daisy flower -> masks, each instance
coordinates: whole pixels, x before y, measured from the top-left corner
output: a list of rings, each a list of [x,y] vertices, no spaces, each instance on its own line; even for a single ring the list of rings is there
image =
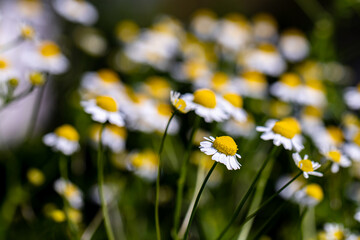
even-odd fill
[[[349,160],[347,156],[343,155],[338,149],[334,148],[331,149],[326,151],[321,151],[322,153],[326,158],[327,159],[333,162],[332,167],[331,165],[331,170],[333,173],[337,173],[339,170],[339,168],[340,166],[345,168],[350,166],[351,165],[351,161]]]
[[[336,147],[339,148],[344,144],[344,136],[341,128],[340,128],[336,126],[330,126],[326,127],[320,126],[322,127],[317,128],[317,134],[313,134],[311,135],[312,139],[317,147],[321,150],[322,149],[327,149]]]
[[[153,151],[149,149],[140,152],[136,152],[132,153],[128,156],[128,169],[135,172],[135,174],[149,181],[153,181],[156,179],[158,170],[159,159],[158,154]]]
[[[295,192],[294,197],[295,201],[300,204],[302,205],[309,206],[314,206],[321,202],[323,200],[324,196],[323,190],[322,189],[320,185],[313,183],[307,185],[301,189]]]
[[[98,96],[94,99],[91,99],[87,101],[82,101],[81,104],[84,108],[84,111],[92,115],[92,119],[95,121],[102,123],[109,122],[120,127],[124,126],[125,125],[124,120],[122,115],[119,111],[117,102],[112,97],[108,96]]]
[[[113,152],[118,153],[124,150],[125,149],[127,133],[125,128],[124,127],[120,127],[116,125],[110,124],[106,124],[104,129],[102,133],[102,142],[103,146],[107,147]],[[101,129],[101,125],[97,124],[91,127],[90,133],[91,137],[95,142],[99,142],[99,133]],[[98,146],[98,144],[95,145]]]
[[[150,97],[160,100],[164,100],[168,99],[168,94],[170,90],[170,86],[169,82],[166,78],[158,76],[154,76],[147,78],[142,86],[142,88],[146,94],[147,93]]]
[[[240,77],[234,79],[234,85],[236,90],[241,96],[245,96],[253,98],[262,99],[267,95],[267,89],[268,85],[266,77],[262,73],[255,71],[247,71],[243,73],[242,73]]]
[[[215,13],[210,10],[204,9],[203,9],[196,12],[191,22],[191,29],[195,34],[198,38],[205,40],[209,40],[213,38],[217,24],[217,21]]]
[[[345,153],[353,160],[357,162],[360,162],[360,131],[353,137],[352,142],[349,143],[345,143],[343,147]]]
[[[98,17],[98,13],[96,9],[93,5],[88,2],[84,0],[54,0],[53,2],[53,6],[56,12],[60,15],[68,20],[73,22],[77,22],[86,25],[91,25],[95,23],[97,21]]]
[[[67,180],[61,178],[61,179],[56,180],[54,184],[54,188],[57,193],[65,198],[73,208],[78,209],[82,208],[83,206],[83,194],[79,188],[71,182]]]
[[[190,111],[190,110],[187,106],[185,101],[181,98],[180,97],[181,94],[180,93],[175,91],[171,91],[170,94],[170,98],[171,102],[175,109],[181,112],[182,113],[186,113]]]
[[[349,230],[345,228],[344,227],[342,224],[332,223],[327,223],[324,225],[325,235],[327,240],[342,240],[346,239],[349,233]]]
[[[232,137],[227,136],[223,136],[215,138],[211,136],[209,137],[204,137],[205,141],[200,142],[200,151],[204,152],[207,155],[212,155],[212,159],[225,165],[228,170],[235,170],[240,169],[241,165],[236,159],[241,157],[237,152],[238,148],[235,142]]]
[[[41,41],[36,47],[27,51],[22,55],[24,63],[30,67],[36,70],[41,71],[48,72],[52,74],[59,74],[63,73],[68,69],[69,63],[65,56],[61,52],[59,46],[55,43],[51,41]]]
[[[241,96],[235,93],[229,92],[222,95],[222,98],[219,98],[226,113],[228,114],[235,119],[240,122],[243,122],[247,120],[247,115],[246,111],[242,108],[243,106],[243,100]]]
[[[246,120],[244,121],[239,121],[235,119],[230,119],[224,123],[223,128],[224,131],[229,134],[236,137],[241,137],[250,138],[255,135],[255,123],[253,117],[248,114],[247,113]]]
[[[308,159],[308,155],[305,155],[302,159],[299,153],[293,153],[292,156],[295,163],[298,168],[302,171],[305,178],[308,178],[310,174],[311,175],[318,176],[320,177],[324,175],[323,174],[314,170],[316,170],[322,166],[319,163],[312,161]]]
[[[360,109],[360,85],[359,83],[357,87],[347,88],[344,94],[344,98],[346,103],[351,109],[356,110]]]
[[[260,13],[256,15],[255,15],[253,19],[253,33],[255,37],[255,38],[258,42],[275,40],[277,37],[277,28],[278,26],[276,20],[274,17],[266,13]]]
[[[320,80],[312,79],[307,79],[302,87],[301,92],[299,96],[299,103],[303,104],[304,105],[309,105],[317,107],[321,107],[320,108],[325,106],[327,102],[326,96],[326,92],[325,88],[323,84]]]
[[[313,138],[314,135],[314,138],[316,134],[323,129],[324,129],[324,125],[322,117],[323,113],[321,109],[311,106],[305,106],[302,110],[301,116],[300,118],[301,126],[303,130],[304,133]]]
[[[79,141],[79,135],[75,128],[70,125],[66,124],[55,129],[54,133],[50,133],[46,134],[43,138],[43,142],[48,146],[52,147],[55,151],[59,151],[66,155],[71,155],[75,152],[80,148]]]
[[[279,47],[281,52],[284,56],[285,58],[291,62],[298,62],[302,60],[309,54],[310,46],[310,45],[304,34],[300,31],[296,29],[289,29],[285,31],[284,31],[280,37],[279,43]]]
[[[273,140],[274,145],[278,146],[283,145],[285,149],[289,150],[293,150],[300,152],[304,148],[301,142],[301,129],[300,125],[296,119],[291,117],[290,117],[279,120],[270,119],[265,123],[265,127],[261,126],[256,127],[257,132],[263,132],[260,139],[267,140]]]
[[[300,78],[297,74],[293,73],[286,73],[281,76],[279,81],[275,82],[270,88],[270,90],[271,94],[286,102],[298,102],[299,100],[299,96],[301,89],[301,87],[302,83]]]
[[[194,110],[196,114],[204,118],[205,122],[211,122],[215,121],[217,122],[221,122],[229,118],[229,115],[225,111],[223,107],[218,102],[217,97],[214,92],[208,89],[199,89],[194,92],[194,94],[184,94],[182,97],[189,109]]]
[[[218,93],[222,93],[231,89],[230,80],[229,76],[226,73],[222,72],[215,72],[204,77],[196,79],[194,83],[195,88],[208,88]]]

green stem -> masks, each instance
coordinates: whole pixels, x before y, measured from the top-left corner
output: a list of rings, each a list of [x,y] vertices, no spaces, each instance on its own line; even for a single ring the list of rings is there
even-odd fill
[[[66,157],[62,154],[61,155],[59,161],[59,168],[61,177],[65,180],[68,180],[68,176],[67,161]]]
[[[196,210],[198,204],[202,193],[208,180],[210,177],[218,162],[215,161],[213,165],[206,176],[204,180],[198,193],[196,198],[195,203],[192,210],[189,222],[185,232],[184,238],[182,239],[186,240],[188,236],[190,227]]]
[[[248,211],[249,213],[255,211],[259,206],[263,197],[263,195],[267,182],[268,179],[271,173],[272,168],[274,163],[273,158],[272,158],[265,169],[261,175],[261,176],[256,187],[255,194],[252,200],[251,199],[251,204],[249,209]],[[252,226],[253,220],[253,219],[244,225],[238,237],[238,240],[244,240],[248,239],[248,236]]]
[[[241,224],[240,226],[244,225],[247,222],[258,214],[266,205],[270,203],[272,199],[273,199],[277,196],[288,186],[294,181],[301,175],[304,173],[301,170],[297,175],[288,182],[281,188],[276,192],[262,204],[260,206],[258,209],[247,217],[245,219]]]
[[[242,199],[231,218],[229,222],[226,226],[221,232],[220,235],[215,239],[219,240],[222,239],[232,224],[236,219],[244,205],[246,201],[249,197],[251,193],[254,189],[257,182],[262,172],[265,168],[267,164],[274,156],[278,148],[274,146],[271,152],[268,156],[268,157],[263,163],[261,167],[250,186],[248,190]]]
[[[187,166],[190,158],[190,154],[195,133],[198,128],[200,124],[200,120],[201,120],[199,116],[196,116],[191,134],[189,140],[186,153],[182,162],[180,172],[180,176],[178,180],[178,184],[176,201],[175,205],[174,224],[172,231],[172,234],[175,239],[177,238],[177,232],[179,227],[181,212],[183,190],[186,178],[187,170]]]
[[[158,154],[159,156],[159,160],[157,177],[156,184],[156,191],[155,210],[155,218],[156,232],[157,240],[160,240],[161,238],[161,233],[159,221],[159,196],[160,184],[161,164],[161,155],[164,145],[165,140],[167,135],[169,124],[170,126],[171,120],[172,120],[176,113],[176,111],[174,111],[171,116],[166,126],[165,131],[162,138]]]
[[[102,124],[99,134],[99,140],[98,159],[97,163],[98,167],[98,176],[99,194],[101,202],[101,206],[104,219],[107,236],[109,240],[114,240],[114,237],[113,232],[111,226],[110,219],[108,214],[107,203],[106,203],[103,189],[104,179],[103,173],[104,169],[103,162],[103,154],[102,137],[102,133],[104,129],[105,125],[106,124]]]
[[[303,220],[308,208],[306,206],[302,211],[299,218],[299,223],[298,227],[299,231],[299,240],[303,240],[303,236],[302,225]]]
[[[260,239],[260,237],[266,233],[268,225],[272,222],[273,222],[274,217],[290,202],[283,202],[276,210],[267,220],[258,231],[254,238],[251,239],[255,240]]]

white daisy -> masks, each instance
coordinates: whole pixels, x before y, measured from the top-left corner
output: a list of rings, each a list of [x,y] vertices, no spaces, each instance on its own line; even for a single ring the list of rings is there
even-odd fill
[[[300,152],[304,148],[302,144],[301,137],[301,128],[299,122],[295,118],[289,117],[290,118],[285,118],[281,120],[277,120],[271,119],[265,123],[265,127],[261,126],[256,127],[257,132],[265,132],[261,135],[261,139],[266,140],[273,140],[274,145],[278,146],[283,145],[285,149],[290,150],[294,150]]]
[[[125,149],[127,132],[125,128],[110,124],[106,124],[104,129],[102,133],[102,142],[103,146],[107,147],[113,152],[118,153],[124,150]],[[101,128],[101,125],[97,124],[93,125],[90,131],[91,139],[95,141],[96,142],[96,146],[98,146],[99,137],[99,133]]]
[[[303,171],[303,174],[306,179],[307,177],[308,179],[309,175],[319,176],[319,177],[323,176],[323,174],[314,170],[316,170],[322,166],[319,163],[312,161],[308,159],[308,155],[305,155],[302,159],[299,153],[293,153],[292,156],[295,163],[298,168]]]
[[[270,88],[270,90],[271,94],[286,102],[298,102],[299,100],[299,95],[302,88],[301,87],[302,82],[300,78],[297,74],[293,73],[286,73],[281,76],[279,81],[275,82]]]
[[[109,122],[120,127],[124,126],[125,124],[122,114],[119,111],[117,102],[112,97],[108,96],[98,96],[94,99],[91,99],[87,101],[82,101],[81,104],[84,108],[84,111],[92,115],[92,119],[95,121],[102,123]]]
[[[210,136],[209,138],[205,137],[203,138],[207,140],[205,141],[200,142],[200,151],[204,152],[207,155],[212,155],[212,159],[223,164],[227,167],[228,170],[235,170],[240,169],[241,165],[242,164],[238,163],[237,158],[241,159],[241,157],[237,152],[238,148],[236,143],[235,142],[232,137],[227,136],[223,136],[214,138],[215,137]]]
[[[194,94],[184,94],[182,97],[189,109],[194,110],[196,114],[204,118],[205,122],[211,122],[215,121],[217,122],[221,122],[229,118],[229,115],[225,112],[224,107],[218,104],[218,100],[214,92],[208,89],[199,89],[194,92]]]
[[[217,24],[217,21],[215,13],[211,11],[206,9],[203,9],[196,12],[191,22],[191,28],[192,30],[198,38],[205,40],[209,40],[213,38]]]
[[[300,204],[302,205],[309,206],[314,206],[321,202],[323,200],[324,196],[323,190],[322,189],[320,185],[313,183],[307,185],[301,189],[295,192],[294,197],[295,201]]]
[[[351,109],[356,110],[360,109],[360,84],[356,87],[347,88],[344,94],[344,98],[346,103]]]
[[[357,162],[360,162],[360,130],[353,138],[351,142],[349,143],[345,143],[343,147],[345,153],[353,160]]]
[[[61,179],[56,180],[54,184],[54,188],[57,193],[65,198],[73,208],[78,209],[82,208],[83,206],[83,194],[79,188],[71,182],[67,180],[61,178]]]
[[[245,96],[253,98],[262,99],[267,95],[267,89],[268,85],[266,77],[260,72],[254,71],[247,71],[243,73],[242,73],[240,77],[236,78],[233,79],[234,85],[235,90],[242,96]]]
[[[223,129],[226,133],[233,135],[231,136],[250,138],[254,136],[256,131],[255,130],[255,123],[253,117],[251,117],[248,113],[245,121],[238,121],[235,119],[229,119],[228,121],[224,122]]]
[[[298,102],[304,105],[309,105],[322,108],[323,107],[327,104],[326,91],[326,90],[322,82],[318,80],[312,79],[308,79],[302,87]]]
[[[240,122],[245,122],[247,119],[247,115],[246,111],[242,108],[243,104],[243,101],[241,96],[235,93],[234,93],[229,92],[222,95],[222,99],[221,97],[218,98],[226,113],[228,114],[235,119]]]
[[[284,32],[280,37],[279,44],[279,46],[280,50],[285,57],[285,58],[291,62],[298,62],[302,60],[309,54],[310,46],[310,45],[304,34],[300,31],[296,29],[290,29],[285,31]]]
[[[277,36],[277,24],[276,19],[272,16],[266,13],[259,13],[253,17],[253,33],[255,37],[255,40],[259,42],[276,40]]]
[[[156,179],[158,170],[159,159],[158,154],[153,151],[149,149],[138,152],[130,153],[128,157],[128,169],[135,172],[135,174],[149,181],[153,181]]]
[[[332,167],[331,165],[331,170],[333,173],[337,173],[339,170],[339,168],[340,166],[345,168],[350,166],[351,165],[351,161],[348,158],[348,157],[342,154],[341,151],[335,148],[330,148],[332,149],[320,151],[326,158],[327,159],[333,162]]]
[[[180,93],[175,91],[171,91],[170,94],[170,99],[172,104],[175,108],[177,110],[181,112],[182,113],[186,113],[190,111],[189,107],[187,106],[185,101],[181,98],[180,97],[181,94]]]
[[[345,227],[341,224],[333,223],[327,223],[324,225],[325,235],[327,240],[342,240],[346,239],[349,234],[350,233],[348,229],[344,228]]]
[[[69,63],[65,56],[61,52],[59,46],[55,43],[51,41],[43,41],[38,43],[35,48],[32,48],[24,52],[22,56],[22,60],[23,60],[25,64],[34,69],[40,71],[48,72],[52,74],[59,74],[63,73],[68,69]]]
[[[47,145],[53,148],[55,151],[59,151],[66,155],[71,155],[75,152],[80,148],[79,141],[79,135],[75,128],[70,125],[66,124],[55,129],[54,133],[49,133],[44,136],[43,138],[43,142]]]
[[[91,25],[97,21],[98,17],[98,13],[96,9],[93,5],[88,2],[84,0],[54,0],[53,2],[53,6],[56,12],[60,15],[68,20],[73,22],[77,22],[86,25]]]

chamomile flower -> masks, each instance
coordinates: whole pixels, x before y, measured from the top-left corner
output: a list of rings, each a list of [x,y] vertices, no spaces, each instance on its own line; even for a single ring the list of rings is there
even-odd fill
[[[331,170],[333,173],[337,173],[339,170],[339,168],[340,166],[345,168],[350,166],[351,165],[351,161],[349,160],[347,156],[343,155],[341,151],[335,148],[333,148],[331,149],[326,151],[322,151],[322,153],[326,158],[327,159],[333,162],[332,167],[331,165]]]
[[[299,96],[299,102],[304,105],[309,105],[321,108],[325,106],[327,102],[325,88],[323,84],[320,80],[312,79],[307,79],[302,87],[301,92]]]
[[[241,96],[235,93],[229,92],[222,95],[222,98],[219,98],[222,103],[225,112],[235,119],[240,122],[245,121],[246,121],[247,117],[247,115],[246,111],[242,108],[243,104],[243,101]]]
[[[300,152],[304,148],[301,142],[301,128],[299,122],[295,118],[289,117],[290,118],[285,118],[281,120],[277,120],[271,119],[265,123],[265,127],[259,126],[255,129],[259,132],[263,132],[260,139],[267,140],[273,140],[274,145],[278,146],[283,145],[285,149],[290,150],[294,150]]]
[[[134,171],[136,175],[138,175],[143,178],[149,181],[153,181],[156,179],[157,175],[159,160],[158,154],[151,150],[147,149],[140,152],[136,152],[132,153],[128,156],[129,160],[128,161],[128,169]]]
[[[214,92],[208,89],[199,89],[194,92],[194,94],[183,94],[182,98],[190,109],[195,111],[196,114],[204,118],[205,122],[211,122],[215,121],[217,122],[221,122],[229,118],[229,115],[225,111],[223,107],[218,102],[217,97]]]
[[[277,23],[275,19],[270,15],[266,13],[260,13],[256,15],[255,15],[253,19],[253,33],[255,37],[255,41],[256,40],[260,42],[265,41],[271,41],[276,39],[277,37]]]
[[[58,45],[54,42],[50,41],[42,41],[36,45],[36,47],[28,50],[22,55],[24,63],[30,67],[36,70],[41,71],[48,72],[52,74],[59,74],[63,73],[68,69],[69,63],[66,57],[62,54],[60,49]]]
[[[81,104],[84,108],[84,111],[90,114],[91,114],[93,120],[102,123],[109,122],[120,127],[124,126],[124,120],[122,115],[119,111],[117,102],[112,97],[108,96],[98,96],[94,99],[91,99],[87,101],[82,101]]]
[[[304,59],[308,54],[310,49],[310,45],[308,41],[302,32],[296,29],[288,29],[280,36],[279,45],[281,51],[285,58],[291,62],[298,62]]]
[[[340,148],[344,143],[344,136],[342,131],[343,130],[336,126],[330,126],[326,127],[322,127],[315,129],[317,130],[317,134],[312,134],[311,137],[318,149],[327,149],[335,147]],[[347,155],[351,156],[348,154],[347,154]]]
[[[147,78],[142,86],[143,89],[145,93],[147,93],[150,97],[161,100],[165,100],[168,99],[168,94],[170,90],[170,85],[167,79],[159,76],[153,76],[148,78]]]
[[[120,127],[116,125],[110,124],[106,124],[104,129],[102,133],[102,142],[103,146],[108,147],[112,152],[117,153],[118,153],[124,150],[125,148],[127,133],[126,129],[124,127]],[[91,139],[92,139],[96,142],[100,141],[99,140],[99,134],[101,127],[101,125],[97,124],[93,125],[90,131]]]
[[[300,204],[302,205],[309,206],[314,206],[321,202],[323,200],[324,196],[323,190],[322,189],[320,185],[314,183],[310,183],[312,184],[309,184],[304,187],[296,192],[295,191],[294,197],[295,201]]]
[[[349,143],[345,143],[343,147],[345,153],[353,160],[357,162],[360,162],[360,131],[353,137],[352,142]]]
[[[84,0],[54,0],[53,3],[54,8],[57,13],[68,20],[73,22],[77,22],[86,25],[91,25],[97,21],[98,17],[98,13],[96,9],[93,5],[88,2]]]
[[[286,102],[298,102],[299,100],[299,95],[302,88],[301,87],[302,83],[300,78],[297,74],[293,73],[285,73],[280,77],[279,81],[275,82],[270,88],[270,91],[273,95]]]
[[[235,137],[241,137],[250,138],[255,135],[255,123],[253,118],[251,115],[247,114],[246,116],[246,120],[244,121],[239,121],[235,119],[232,118],[227,121],[223,123],[223,129],[226,133],[230,134]]]
[[[324,129],[324,125],[322,117],[323,113],[321,109],[311,106],[305,106],[302,110],[300,120],[303,131],[306,134],[312,138],[315,137],[316,139],[316,134]]]
[[[247,72],[243,72],[239,78],[235,78],[234,81],[235,90],[242,96],[245,96],[253,98],[262,99],[266,96],[267,92],[267,86],[268,86],[266,78],[263,74],[257,71],[245,71]]]
[[[170,94],[170,98],[171,102],[174,107],[174,108],[182,113],[186,113],[190,111],[189,107],[187,106],[185,101],[181,98],[180,99],[181,94],[180,93],[175,91],[171,91]]]
[[[320,177],[324,175],[323,174],[314,170],[316,170],[322,166],[319,163],[312,161],[308,159],[308,155],[305,155],[302,159],[299,153],[293,153],[292,156],[295,163],[298,168],[302,171],[305,178],[308,178],[310,174],[311,175],[318,176]]]
[[[80,148],[79,141],[79,135],[75,128],[70,125],[66,124],[55,129],[54,133],[50,133],[46,134],[43,138],[43,142],[48,146],[52,147],[55,151],[59,151],[66,155],[71,155],[75,152]]]
[[[344,94],[344,98],[346,103],[351,109],[356,110],[360,109],[360,84],[356,87],[347,88]]]
[[[349,234],[350,233],[348,229],[344,228],[345,227],[341,224],[335,223],[326,223],[324,226],[326,240],[342,240],[346,239]]]
[[[222,93],[230,90],[231,89],[230,80],[229,76],[226,73],[222,72],[215,72],[215,73],[207,75],[206,77],[196,79],[194,83],[195,88],[208,88],[218,93]]]
[[[234,140],[229,136],[223,136],[215,138],[211,136],[203,138],[207,141],[202,141],[200,144],[200,151],[204,152],[207,155],[212,155],[212,159],[225,165],[228,170],[235,170],[240,169],[241,165],[237,160],[237,158],[241,159],[241,155],[237,154],[238,147]]]
[[[78,209],[82,208],[83,206],[83,194],[81,190],[78,187],[68,180],[62,179],[63,178],[56,180],[54,184],[54,188],[57,193],[65,198],[73,208]]]
[[[198,38],[205,40],[208,40],[213,39],[217,24],[217,21],[215,13],[210,10],[204,9],[203,9],[196,12],[191,22],[191,28],[192,30]]]

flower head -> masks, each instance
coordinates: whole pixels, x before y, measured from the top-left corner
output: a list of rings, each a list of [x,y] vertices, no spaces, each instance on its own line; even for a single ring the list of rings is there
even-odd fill
[[[185,101],[181,98],[180,97],[181,94],[180,93],[175,91],[171,91],[170,94],[170,99],[172,104],[175,108],[177,110],[181,112],[182,113],[188,113],[186,112],[190,111],[189,107],[187,106]]]
[[[302,150],[303,146],[301,142],[301,136],[300,138],[301,129],[300,125],[295,118],[289,117],[290,118],[285,118],[281,120],[268,120],[265,125],[265,127],[259,126],[255,129],[260,132],[265,132],[261,135],[261,139],[266,140],[272,140],[276,146],[283,145],[285,149],[290,150],[295,150],[298,152]]]
[[[58,179],[54,184],[55,191],[66,199],[72,207],[78,209],[82,208],[83,204],[83,194],[79,188],[71,182],[68,180],[62,179]]]
[[[233,139],[229,136],[224,136],[213,138],[215,137],[210,136],[209,138],[205,137],[206,141],[202,141],[200,144],[200,151],[204,152],[207,155],[212,155],[212,159],[223,164],[227,167],[228,170],[235,170],[240,169],[241,165],[241,164],[238,163],[237,158],[241,159],[241,157],[237,152],[238,148],[237,145]]]
[[[49,133],[44,136],[43,138],[43,142],[47,145],[53,148],[55,151],[59,151],[66,155],[71,155],[75,152],[80,148],[79,141],[79,135],[75,128],[70,125],[66,124],[55,129],[54,133]]]
[[[293,153],[292,156],[295,163],[298,168],[302,171],[305,178],[308,178],[310,174],[311,175],[318,176],[320,177],[324,175],[323,174],[314,170],[317,170],[321,166],[319,163],[312,161],[308,159],[308,155],[305,155],[302,159],[299,153]]]
[[[333,148],[326,151],[322,151],[322,153],[326,158],[327,159],[333,162],[331,167],[331,171],[334,173],[338,172],[340,166],[343,167],[348,167],[351,165],[351,161],[349,160],[347,156],[346,156],[339,150],[335,148]]]
[[[314,206],[316,205],[323,200],[324,196],[324,194],[322,189],[319,184],[312,183],[310,184],[309,184],[304,187],[296,192],[295,193],[294,197],[296,202],[297,202],[302,205],[310,206]]]

